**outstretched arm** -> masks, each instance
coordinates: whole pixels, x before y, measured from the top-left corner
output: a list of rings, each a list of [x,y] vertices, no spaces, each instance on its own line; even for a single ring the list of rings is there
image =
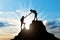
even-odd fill
[[[26,14],[25,18],[31,14],[31,13],[27,15]]]

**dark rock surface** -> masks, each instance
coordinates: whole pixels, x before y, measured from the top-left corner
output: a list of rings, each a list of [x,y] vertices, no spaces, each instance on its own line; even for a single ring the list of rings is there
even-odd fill
[[[12,40],[60,40],[60,39],[56,38],[53,34],[49,33],[46,31],[46,27],[43,25],[42,21],[32,21],[31,25],[30,23],[30,28],[31,29],[27,30],[25,28],[20,32],[19,33],[17,36],[16,35],[14,39],[10,39]]]

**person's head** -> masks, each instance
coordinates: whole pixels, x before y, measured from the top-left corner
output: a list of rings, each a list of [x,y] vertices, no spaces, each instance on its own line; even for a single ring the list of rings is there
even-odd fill
[[[32,12],[32,8],[30,11]]]
[[[21,17],[24,18],[24,16]]]

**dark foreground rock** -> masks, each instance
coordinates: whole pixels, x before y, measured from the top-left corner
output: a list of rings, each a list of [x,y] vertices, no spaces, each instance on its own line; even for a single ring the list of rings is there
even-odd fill
[[[25,28],[20,32],[19,33],[17,36],[16,35],[14,39],[10,39],[12,40],[60,40],[60,39],[56,38],[53,34],[49,33],[46,31],[46,27],[43,25],[42,21],[32,21],[31,25],[30,23],[30,28],[31,29],[27,30]]]

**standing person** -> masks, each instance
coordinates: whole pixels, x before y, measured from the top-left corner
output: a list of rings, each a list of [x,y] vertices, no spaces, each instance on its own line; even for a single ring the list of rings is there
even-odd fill
[[[35,19],[38,20],[37,15],[37,14],[36,10],[31,10],[33,9],[29,10],[32,12],[29,14],[34,13],[35,14],[34,19],[35,21]]]
[[[20,18],[21,24],[21,31],[22,29],[22,24],[23,26],[23,23],[25,28],[24,18],[26,17],[22,16],[21,20]]]
[[[24,19],[29,15],[24,16],[26,17],[22,16],[21,20],[20,18],[21,25],[21,29],[22,31],[22,26],[24,23],[24,29],[25,27]]]

